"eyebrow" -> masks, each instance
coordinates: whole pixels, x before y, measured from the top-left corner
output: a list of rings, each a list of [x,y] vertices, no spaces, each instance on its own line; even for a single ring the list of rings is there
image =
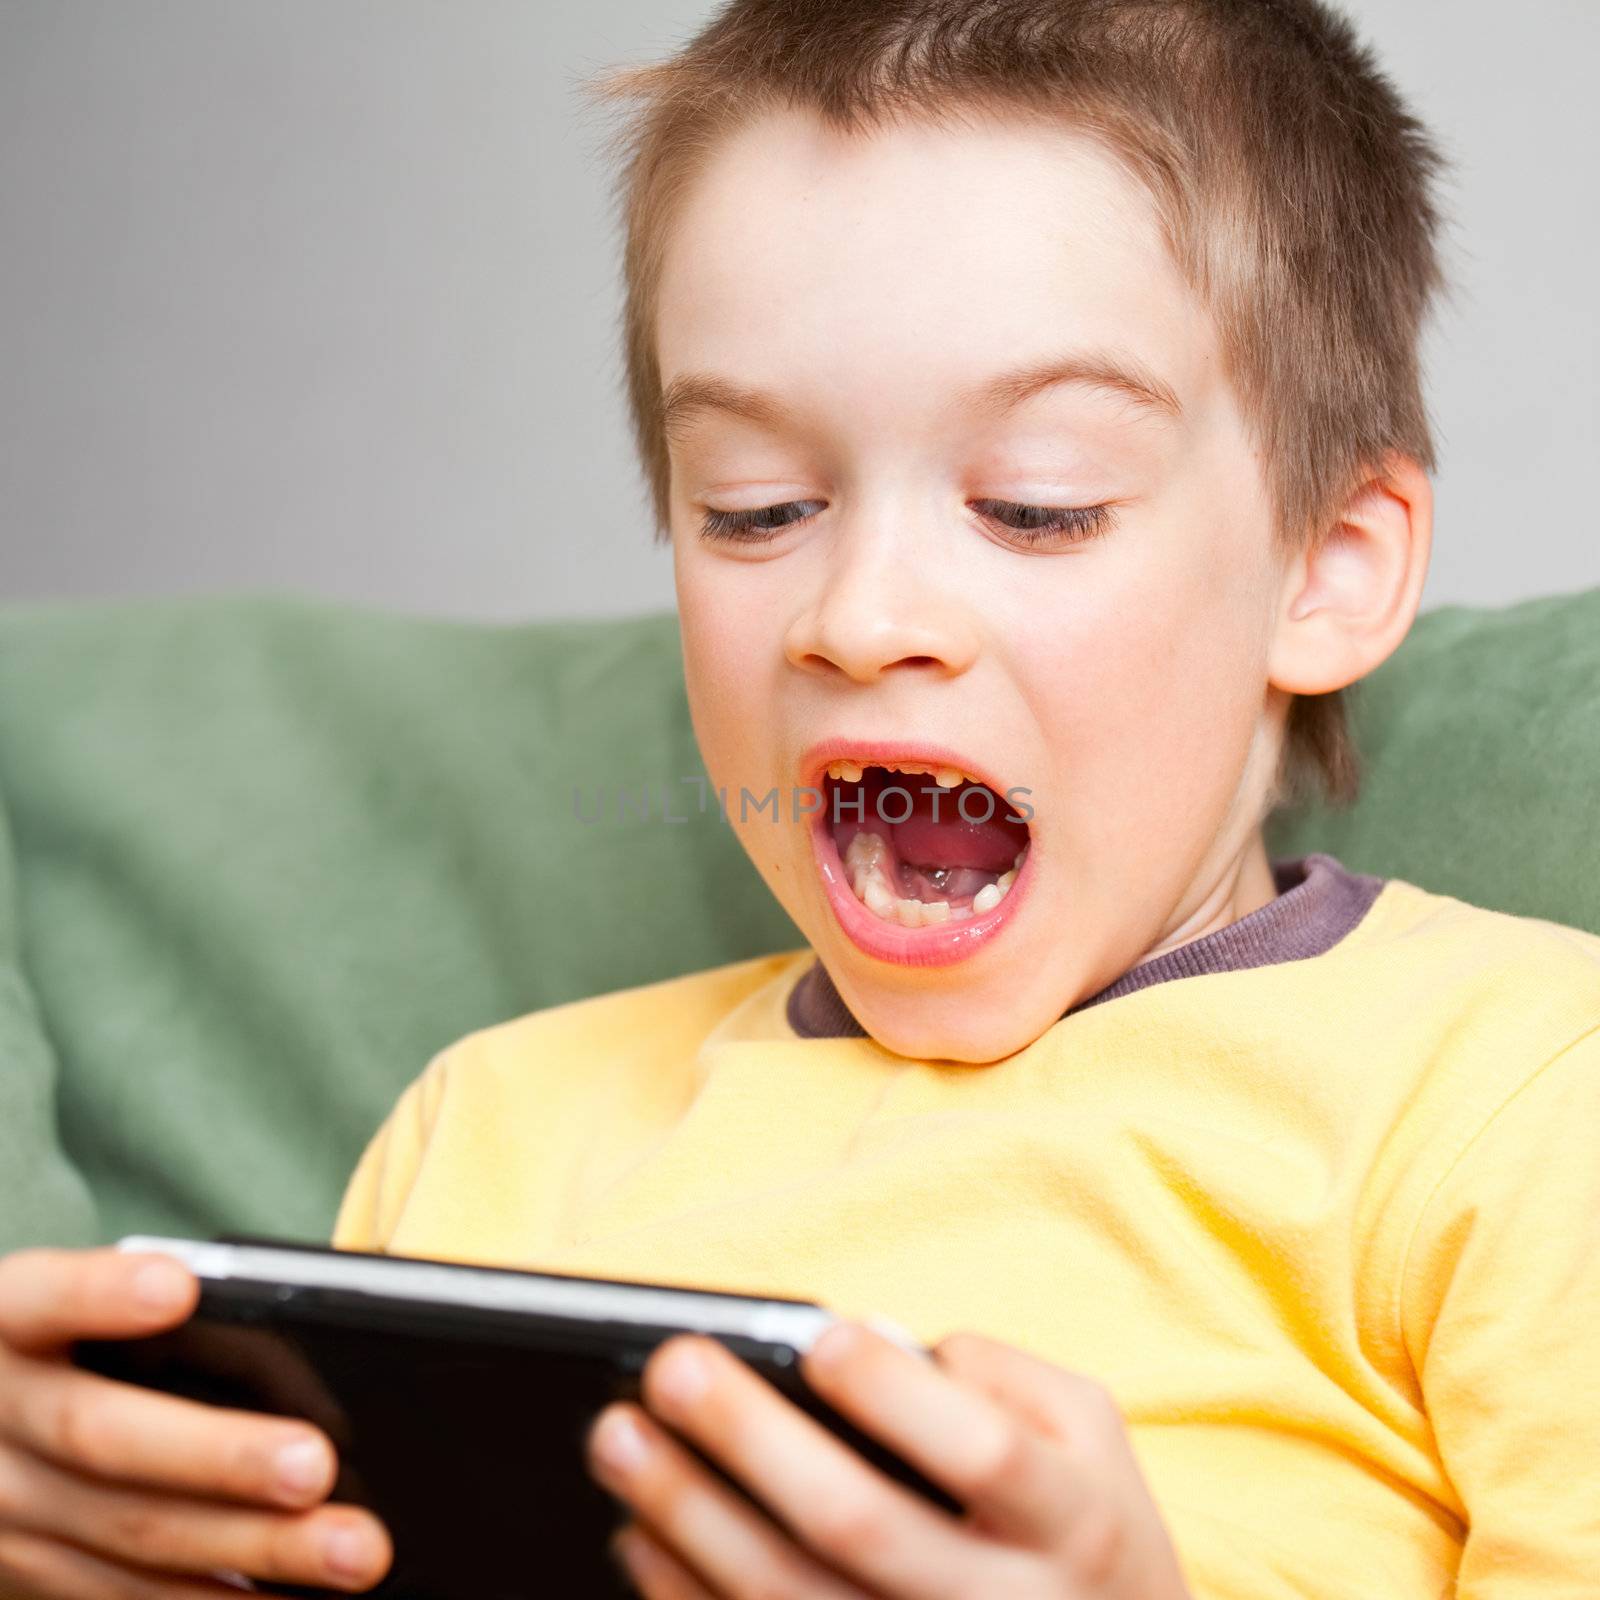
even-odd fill
[[[1111,351],[1083,351],[1047,360],[986,380],[961,393],[961,403],[969,409],[1001,415],[1052,386],[1073,384],[1121,394],[1153,417],[1173,423],[1182,419],[1182,407],[1172,387],[1130,355]],[[663,393],[661,409],[663,429],[669,438],[676,437],[698,413],[711,410],[775,428],[787,418],[786,407],[774,396],[710,374],[689,373],[674,378]]]

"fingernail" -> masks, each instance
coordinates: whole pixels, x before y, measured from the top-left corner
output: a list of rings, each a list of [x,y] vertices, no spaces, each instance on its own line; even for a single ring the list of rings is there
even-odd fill
[[[825,1365],[844,1360],[856,1349],[859,1341],[857,1327],[852,1321],[840,1319],[829,1326],[813,1344],[808,1353],[811,1358]]]
[[[640,1590],[657,1571],[659,1565],[647,1541],[636,1528],[628,1528],[614,1536],[608,1547],[613,1561],[627,1582]]]
[[[635,1420],[627,1412],[615,1412],[604,1417],[597,1428],[594,1440],[594,1450],[602,1467],[619,1475],[630,1474],[642,1464],[647,1452],[647,1444]]]
[[[614,1565],[624,1577],[631,1580],[637,1576],[634,1561],[635,1540],[632,1535],[622,1532],[612,1537],[608,1542],[608,1553]]]
[[[350,1526],[331,1530],[323,1539],[324,1559],[330,1571],[341,1577],[358,1578],[366,1574],[372,1563],[372,1553],[368,1538],[362,1530]]]
[[[149,1262],[139,1268],[133,1280],[133,1289],[135,1296],[141,1304],[152,1309],[165,1310],[175,1308],[184,1298],[188,1289],[187,1275],[174,1262]]]
[[[710,1387],[711,1373],[704,1355],[690,1343],[669,1352],[659,1367],[654,1388],[658,1395],[676,1407],[687,1408],[699,1403]]]
[[[889,1340],[916,1354],[926,1355],[927,1351],[911,1332],[900,1324],[880,1314],[870,1313],[863,1318],[865,1325]]]
[[[278,1483],[285,1490],[296,1495],[309,1494],[323,1487],[328,1477],[327,1451],[320,1441],[312,1439],[300,1439],[281,1448],[275,1457],[274,1468]]]

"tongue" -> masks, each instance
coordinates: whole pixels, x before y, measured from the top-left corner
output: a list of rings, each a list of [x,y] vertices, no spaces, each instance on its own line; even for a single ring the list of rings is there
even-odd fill
[[[930,867],[971,868],[999,874],[1009,869],[1027,840],[1027,829],[1018,822],[1006,822],[1008,808],[987,790],[971,788],[943,793],[938,800],[938,821],[933,820],[933,795],[915,793],[915,807],[907,820],[894,824],[890,830],[895,848],[901,862]],[[989,803],[995,812],[987,821],[969,821],[958,812],[958,797],[962,793],[968,794],[967,810],[980,818]]]
[[[982,889],[996,881],[996,872],[961,867],[945,868],[924,868],[900,864],[897,870],[898,881],[906,897],[928,902],[946,901],[955,904],[969,904]]]

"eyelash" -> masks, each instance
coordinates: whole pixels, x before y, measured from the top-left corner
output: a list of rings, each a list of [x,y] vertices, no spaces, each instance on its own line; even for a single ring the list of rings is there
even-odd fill
[[[1040,507],[989,499],[972,502],[973,508],[991,522],[998,522],[1013,541],[1029,547],[1061,539],[1068,543],[1084,543],[1107,530],[1114,515],[1109,503],[1083,507]],[[711,541],[741,544],[766,543],[780,531],[812,514],[802,509],[808,506],[822,507],[822,502],[794,501],[743,511],[707,510],[702,522],[701,535]],[[1020,514],[1022,522],[1007,522],[997,511]],[[763,518],[778,519],[762,523]]]

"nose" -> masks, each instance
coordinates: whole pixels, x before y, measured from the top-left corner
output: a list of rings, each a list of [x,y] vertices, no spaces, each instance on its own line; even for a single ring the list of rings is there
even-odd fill
[[[979,634],[969,606],[948,580],[940,583],[934,552],[912,549],[906,541],[874,536],[871,529],[841,530],[826,553],[815,590],[806,597],[785,637],[785,654],[791,665],[808,672],[870,684],[896,669],[916,669],[943,676],[956,676],[970,668],[978,653]]]

